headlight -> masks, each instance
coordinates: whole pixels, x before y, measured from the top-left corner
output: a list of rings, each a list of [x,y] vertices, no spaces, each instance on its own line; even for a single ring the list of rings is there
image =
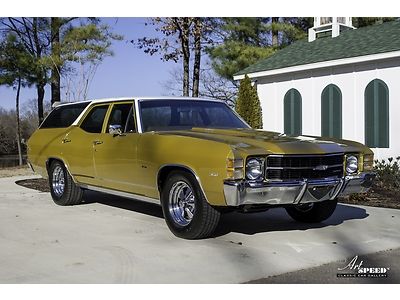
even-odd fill
[[[246,166],[246,177],[251,180],[256,180],[262,178],[263,172],[264,161],[265,160],[261,159],[252,158],[248,160]]]
[[[358,160],[356,156],[352,155],[348,156],[347,155],[346,162],[346,173],[348,174],[352,174],[356,172],[357,172],[358,168]]]

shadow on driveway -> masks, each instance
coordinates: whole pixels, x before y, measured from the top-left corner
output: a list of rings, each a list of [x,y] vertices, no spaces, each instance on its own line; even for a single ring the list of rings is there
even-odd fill
[[[235,232],[250,235],[263,232],[300,230],[304,230],[338,225],[348,220],[368,218],[368,214],[365,209],[342,204],[338,204],[334,214],[327,220],[321,223],[300,223],[292,220],[283,208],[270,209],[269,211],[257,213],[240,213],[236,212],[223,214],[215,233],[214,237],[225,235],[231,232]],[[85,191],[84,199],[84,203],[99,203],[105,205],[123,209],[159,218],[163,218],[161,206],[137,200],[128,199],[116,196],[90,191]]]
[[[129,199],[117,196],[91,191],[85,191],[83,199],[84,203],[83,204],[97,203],[109,206],[123,209],[150,216],[159,218],[163,218],[163,214],[161,206],[152,203],[144,202],[139,200]]]
[[[230,232],[235,232],[250,235],[263,232],[278,231],[304,230],[338,225],[348,220],[359,219],[363,219],[369,216],[365,209],[342,204],[338,204],[334,214],[328,219],[320,223],[302,223],[292,220],[283,208],[278,208],[272,209],[266,212],[258,213],[250,213],[246,214],[240,213],[234,213],[223,215],[215,234],[217,236],[224,235]]]

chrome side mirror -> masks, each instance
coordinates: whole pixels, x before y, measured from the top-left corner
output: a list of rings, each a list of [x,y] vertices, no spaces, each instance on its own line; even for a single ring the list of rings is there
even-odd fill
[[[109,125],[109,130],[108,128],[109,134],[115,135],[114,136],[118,135],[122,135],[122,126],[120,125]]]

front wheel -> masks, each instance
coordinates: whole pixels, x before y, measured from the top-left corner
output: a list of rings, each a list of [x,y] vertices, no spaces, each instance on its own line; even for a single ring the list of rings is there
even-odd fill
[[[199,239],[209,237],[214,231],[219,222],[220,214],[218,211],[208,204],[203,194],[197,181],[193,175],[189,173],[181,171],[173,171],[168,177],[161,191],[161,200],[164,217],[169,228],[173,234],[179,237],[187,239]]]
[[[72,178],[67,171],[63,163],[59,161],[53,161],[50,166],[49,171],[49,184],[52,198],[55,203],[62,206],[75,205],[81,203],[83,195],[83,190],[78,186],[74,183]]]
[[[332,215],[336,208],[337,204],[337,199],[333,200],[328,200],[320,202],[303,204],[298,205],[291,207],[286,208],[287,213],[295,220],[300,222],[311,223],[316,223],[321,222],[327,219]]]

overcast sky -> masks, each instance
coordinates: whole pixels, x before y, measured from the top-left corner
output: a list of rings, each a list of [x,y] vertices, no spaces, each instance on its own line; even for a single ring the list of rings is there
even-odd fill
[[[102,18],[103,22],[108,24],[113,28],[113,32],[124,36],[124,40],[113,42],[112,49],[114,53],[114,57],[107,57],[98,68],[93,81],[90,87],[88,98],[91,99],[96,98],[134,96],[159,96],[166,93],[162,83],[168,80],[170,76],[169,72],[180,65],[172,62],[162,62],[159,56],[151,56],[138,49],[128,41],[145,36],[153,37],[158,35],[152,26],[145,26],[146,18]],[[9,109],[15,107],[15,90],[1,86],[0,89],[0,106]],[[24,88],[21,93],[21,103],[27,100],[36,98],[36,88]],[[45,97],[45,100],[50,100],[50,89],[47,85]]]

